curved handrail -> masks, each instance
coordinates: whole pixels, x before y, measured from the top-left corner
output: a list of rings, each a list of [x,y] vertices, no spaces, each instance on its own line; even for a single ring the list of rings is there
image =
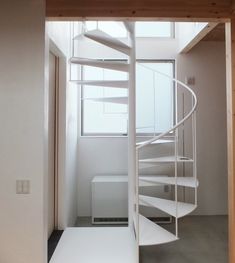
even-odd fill
[[[165,132],[164,132],[159,135],[153,137],[153,138],[138,146],[135,148],[138,150],[150,144],[155,141],[159,140],[160,139],[172,131],[176,130],[181,125],[192,116],[195,111],[197,107],[197,99],[196,95],[193,91],[193,90],[189,88],[186,84],[168,75],[157,70],[150,68],[147,66],[141,64],[141,66],[142,66],[150,70],[166,77],[179,84],[189,91],[194,99],[194,104],[190,112],[181,120],[177,123],[171,128]],[[174,88],[176,89],[180,87],[176,86]]]

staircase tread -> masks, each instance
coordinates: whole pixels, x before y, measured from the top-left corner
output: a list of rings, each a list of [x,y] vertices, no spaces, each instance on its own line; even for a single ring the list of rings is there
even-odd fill
[[[158,140],[157,140],[151,143],[150,145],[160,144],[171,143],[175,141],[171,139],[160,139]],[[143,141],[136,143],[136,146],[142,145],[143,144],[149,141],[146,141],[148,140],[144,141]]]
[[[128,80],[72,80],[70,81],[79,85],[96,86],[108,87],[113,88],[128,88]]]
[[[128,104],[128,97],[126,96],[122,96],[124,97],[110,97],[94,98],[83,98],[83,100],[88,100],[100,102],[114,103],[119,104]]]
[[[139,162],[146,163],[164,163],[175,162],[175,156],[165,156],[163,157],[159,157],[143,159],[140,159]],[[178,156],[177,162],[192,162],[194,161],[190,158],[182,156]]]
[[[149,183],[149,185],[160,184],[175,185],[175,177],[163,176],[140,176],[139,179],[140,181]],[[177,185],[182,186],[195,188],[198,187],[199,183],[197,179],[193,177],[177,177]]]
[[[140,203],[141,205],[146,206],[153,207],[157,208],[166,213],[172,216],[180,218],[192,212],[196,207],[196,205],[194,204],[181,202],[177,202],[177,210],[176,207],[176,202],[172,200],[170,200],[154,197],[143,195],[139,195]]]
[[[108,61],[92,59],[76,57],[72,57],[70,60],[70,63],[74,64],[85,65],[89,66],[98,67],[114,70],[126,72],[129,72],[129,64],[125,62],[115,61]]]
[[[129,46],[118,39],[113,37],[106,33],[98,29],[93,30],[89,31],[88,31],[84,33],[84,36],[95,41],[100,43],[109,47],[125,54],[128,55],[130,54],[130,50],[131,50],[130,46]]]
[[[142,246],[153,245],[162,244],[175,241],[179,239],[173,234],[153,222],[145,217],[143,215],[139,214],[139,245]]]
[[[139,168],[138,166],[139,170],[143,170],[147,169],[156,168],[157,164],[153,163],[149,163],[145,162],[147,163],[143,162],[140,162],[139,164]]]

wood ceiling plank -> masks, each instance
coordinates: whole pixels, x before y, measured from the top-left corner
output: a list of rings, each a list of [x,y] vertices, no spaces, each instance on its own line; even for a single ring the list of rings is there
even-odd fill
[[[66,18],[73,17],[86,17],[95,18],[100,17],[134,18],[141,18],[145,17],[152,18],[168,18],[172,17],[177,18],[227,18],[231,16],[231,0],[158,0],[84,0],[46,0],[46,13],[47,17],[61,17]]]

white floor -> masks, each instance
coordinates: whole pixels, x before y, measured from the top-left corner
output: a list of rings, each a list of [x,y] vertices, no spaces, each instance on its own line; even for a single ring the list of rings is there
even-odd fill
[[[49,263],[136,263],[136,248],[133,231],[132,231],[127,227],[81,227],[77,228],[67,228],[64,232],[52,257]]]

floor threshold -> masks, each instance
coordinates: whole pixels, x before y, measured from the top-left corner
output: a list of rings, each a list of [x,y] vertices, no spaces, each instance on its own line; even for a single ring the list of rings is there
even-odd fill
[[[135,243],[134,234],[132,230],[128,227],[81,227],[77,228],[67,228],[64,232],[49,263],[109,263],[136,263],[136,247]]]

